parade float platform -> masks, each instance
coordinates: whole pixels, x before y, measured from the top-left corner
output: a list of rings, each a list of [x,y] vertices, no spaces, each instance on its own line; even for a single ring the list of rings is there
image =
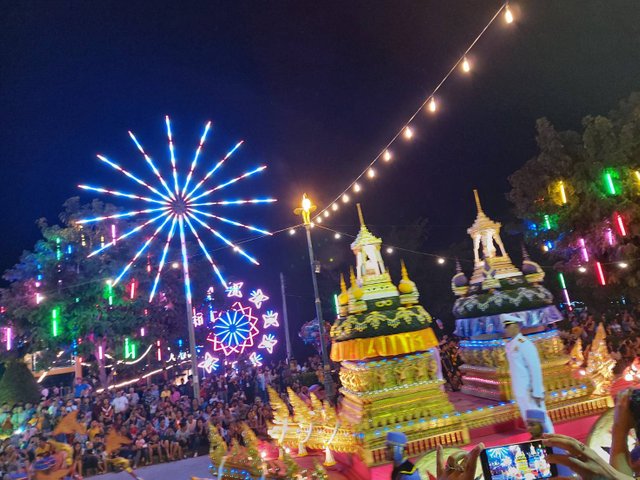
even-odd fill
[[[609,391],[615,362],[608,353],[603,329],[599,327],[586,362],[579,344],[568,356],[556,325],[563,317],[553,303],[553,296],[543,285],[545,272],[523,252],[522,268],[516,268],[499,238],[501,224],[488,218],[482,210],[478,195],[474,191],[478,214],[469,232],[474,244],[473,274],[467,278],[458,263],[451,287],[457,298],[453,308],[457,335],[466,339],[460,342],[463,382],[462,392],[449,393],[445,389],[437,340],[431,326],[431,316],[419,302],[420,294],[404,262],[400,262],[400,280],[396,284],[381,254],[382,239],[368,231],[358,204],[360,229],[351,246],[356,261],[349,273],[349,286],[342,275],[337,300],[337,316],[331,328],[331,359],[339,364],[340,396],[337,406],[314,394],[304,400],[289,388],[285,399],[269,388],[269,396],[273,417],[268,426],[268,433],[278,451],[268,455],[262,465],[254,453],[250,463],[237,454],[227,453],[221,478],[235,480],[251,469],[259,474],[264,467],[267,479],[296,478],[297,464],[321,453],[327,474],[318,466],[307,478],[323,480],[330,474],[339,473],[352,480],[380,479],[378,467],[388,464],[386,438],[388,433],[399,431],[406,435],[405,451],[408,457],[430,460],[437,445],[453,450],[485,440],[489,443],[507,443],[510,437],[525,432],[521,418],[523,414],[511,390],[510,367],[506,357],[503,327],[504,317],[520,317],[522,332],[538,349],[545,390],[546,408],[553,422],[560,425],[598,416],[614,406]],[[226,448],[221,448],[213,462],[219,466]]]
[[[468,444],[460,447],[467,451],[478,443],[483,442],[487,447],[527,441],[530,437],[515,413],[510,420],[486,424],[469,430],[470,440]],[[156,465],[139,469],[138,473],[144,478],[155,478],[159,480],[211,480],[211,475],[206,475],[211,460],[207,457],[200,457],[173,463]],[[336,464],[327,468],[328,480],[389,480],[392,468],[390,464],[367,467],[355,456],[343,453],[334,453]],[[585,442],[600,414],[607,409],[605,407],[590,414],[569,420],[554,420],[557,433],[568,435]],[[492,411],[498,407],[498,403],[457,392],[448,392],[448,398],[458,411],[486,411]],[[322,463],[326,457],[324,452],[316,449],[304,457],[294,458],[301,468],[311,469],[315,463]],[[612,396],[618,390],[628,386],[628,382],[618,381],[613,385]],[[101,475],[102,480],[114,480],[121,477],[114,474]],[[551,410],[552,417],[558,417],[561,409]],[[604,405],[609,404],[611,397],[603,397]],[[418,461],[423,454],[410,457],[414,461]],[[277,455],[277,449],[273,447],[271,454]],[[172,470],[173,465],[177,468]]]

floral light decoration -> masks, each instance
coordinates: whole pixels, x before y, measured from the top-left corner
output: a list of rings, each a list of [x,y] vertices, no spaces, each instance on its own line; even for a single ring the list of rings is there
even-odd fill
[[[219,367],[221,358],[235,359],[244,354],[254,366],[261,366],[266,355],[272,355],[278,342],[277,331],[279,327],[278,312],[268,306],[269,298],[262,289],[252,289],[246,296],[242,288],[248,285],[244,282],[230,282],[225,290],[227,301],[232,302],[230,307],[219,310],[213,310],[213,303],[209,304],[209,311],[205,316],[206,320],[203,325],[196,327],[207,330],[206,339],[206,346],[203,350],[204,357],[200,358],[199,367],[210,373]],[[202,314],[198,312],[193,318],[198,318]],[[211,300],[210,294],[206,299]]]

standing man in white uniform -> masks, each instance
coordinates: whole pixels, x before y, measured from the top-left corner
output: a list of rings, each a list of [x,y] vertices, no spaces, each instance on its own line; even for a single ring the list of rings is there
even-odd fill
[[[504,314],[502,318],[505,334],[509,339],[506,344],[506,356],[510,367],[512,394],[518,405],[523,419],[526,423],[526,410],[539,410],[544,412],[545,419],[543,423],[544,433],[554,433],[554,428],[545,406],[545,395],[541,364],[538,352],[534,344],[521,333],[521,325],[523,320],[515,314]]]

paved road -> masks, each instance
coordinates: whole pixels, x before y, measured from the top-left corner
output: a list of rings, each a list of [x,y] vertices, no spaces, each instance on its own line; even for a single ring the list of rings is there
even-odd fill
[[[199,457],[173,462],[158,464],[140,468],[136,470],[138,476],[145,480],[191,480],[192,477],[213,478],[209,471],[210,459],[207,455]],[[112,473],[91,477],[94,480],[131,480],[131,476],[124,472]]]

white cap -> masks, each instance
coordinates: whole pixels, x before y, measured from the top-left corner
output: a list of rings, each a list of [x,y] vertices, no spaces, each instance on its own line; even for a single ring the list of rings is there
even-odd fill
[[[501,315],[501,319],[503,326],[504,326],[515,323],[520,324],[524,323],[524,319],[523,319],[517,315],[512,313],[509,313]]]

